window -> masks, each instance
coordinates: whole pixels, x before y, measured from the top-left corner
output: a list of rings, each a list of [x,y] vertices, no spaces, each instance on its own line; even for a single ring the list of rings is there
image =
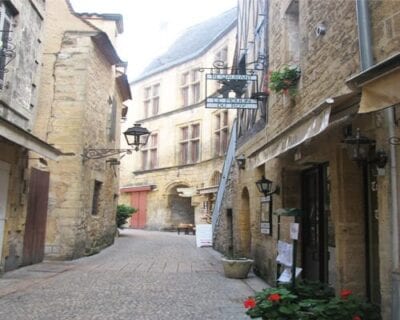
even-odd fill
[[[101,181],[95,180],[94,183],[94,187],[92,203],[92,215],[98,215],[100,207],[100,198],[102,186],[103,183]]]
[[[222,49],[215,53],[215,61],[219,67],[223,67],[224,68],[228,66],[228,47],[223,47]],[[218,69],[217,68],[216,73],[227,73],[225,72],[221,72],[223,71]]]
[[[157,168],[158,164],[158,133],[154,133],[150,136],[149,141],[142,149],[142,170],[147,170]]]
[[[0,30],[2,46],[0,47],[7,49],[8,47],[8,43],[10,36],[12,21],[12,14],[10,10],[7,6],[4,1],[0,1]],[[7,59],[6,55],[2,54],[0,54],[0,88],[4,87],[3,86],[6,71],[5,73],[6,59]]]
[[[180,164],[186,164],[195,163],[200,161],[200,124],[197,123],[186,126],[180,128]]]
[[[117,114],[117,105],[116,100],[113,96],[113,98],[110,97],[108,101],[109,103],[109,107],[108,126],[109,130],[108,137],[109,141],[115,141],[116,134]]]
[[[145,118],[156,115],[159,113],[159,101],[160,99],[159,94],[160,88],[160,84],[157,84],[144,88],[144,99],[143,103],[144,107],[144,116]]]
[[[186,72],[181,75],[181,103],[183,107],[189,106],[189,105],[198,103],[201,99],[200,84],[200,72],[198,69],[194,69],[189,72]]]
[[[220,156],[224,155],[227,149],[228,145],[228,112],[229,111],[225,110],[215,114],[214,121],[214,155],[216,156]]]
[[[287,62],[294,62],[298,63],[300,59],[300,49],[299,14],[299,0],[292,0],[289,4],[286,11],[286,31],[287,29],[286,40],[287,48],[286,53],[286,57]]]

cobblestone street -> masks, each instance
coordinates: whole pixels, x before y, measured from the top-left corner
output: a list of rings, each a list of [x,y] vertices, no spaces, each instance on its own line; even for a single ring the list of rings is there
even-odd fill
[[[249,319],[245,314],[242,302],[246,297],[263,288],[265,284],[252,274],[247,280],[228,279],[223,276],[219,253],[210,248],[196,248],[194,236],[181,234],[134,230],[124,230],[113,246],[104,250],[99,254],[73,261],[61,262],[47,262],[22,268],[5,274],[0,280],[0,319],[15,320],[37,319],[42,320],[80,319],[84,320],[97,319],[218,319]]]

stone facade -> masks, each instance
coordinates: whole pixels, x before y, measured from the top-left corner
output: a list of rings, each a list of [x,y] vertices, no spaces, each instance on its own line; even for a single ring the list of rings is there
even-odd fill
[[[65,153],[57,162],[49,162],[50,184],[45,253],[47,258],[62,259],[71,259],[92,254],[113,243],[115,232],[115,214],[118,196],[118,169],[106,158],[96,160],[85,158],[87,149],[119,149],[120,118],[123,101],[129,98],[119,86],[117,77],[124,77],[117,67],[125,65],[117,56],[108,35],[89,22],[91,18],[101,19],[102,15],[82,16],[75,13],[67,1],[50,1],[47,5],[47,15],[48,23],[45,30],[43,69],[39,101],[39,118],[35,127],[35,132],[48,142],[55,145]],[[108,30],[114,29],[113,36],[117,35],[118,14],[109,19],[103,19],[102,24],[107,25]]]
[[[373,156],[377,150],[389,151],[387,128],[389,124],[382,111],[366,114],[359,114],[360,92],[352,92],[347,83],[348,79],[360,72],[360,64],[355,1],[281,1],[269,0],[268,5],[268,69],[274,72],[286,64],[297,64],[301,69],[296,98],[291,98],[283,94],[271,92],[268,98],[266,126],[246,140],[239,141],[236,155],[246,155],[246,167],[243,171],[234,166],[224,208],[232,209],[232,222],[221,212],[223,218],[217,230],[216,239],[217,248],[226,252],[231,242],[235,252],[255,258],[256,269],[271,285],[275,285],[277,277],[276,250],[278,240],[290,240],[287,231],[292,218],[285,218],[281,223],[279,239],[278,235],[277,216],[272,216],[272,235],[260,233],[261,196],[254,183],[263,175],[280,187],[280,194],[272,194],[273,212],[280,208],[298,208],[303,210],[300,244],[297,265],[303,268],[303,277],[322,280],[331,284],[338,290],[347,288],[382,305],[382,319],[390,319],[396,307],[391,295],[397,293],[392,278],[396,276],[395,262],[399,252],[393,252],[393,242],[391,232],[396,232],[392,225],[390,181],[392,180],[389,166],[379,170]],[[370,1],[370,6],[374,63],[381,62],[398,52],[399,34],[396,21],[400,8],[398,1]],[[358,130],[376,143],[370,146],[368,162],[353,162],[345,150],[344,139]],[[312,132],[320,123],[322,112],[327,112],[326,125],[317,133]],[[256,32],[243,30],[238,36],[239,40]],[[226,228],[230,222],[233,226],[233,241]],[[256,10],[258,1],[250,1],[252,7]],[[320,222],[312,223],[316,213]],[[245,13],[242,20],[250,21]],[[237,52],[237,61],[243,53]],[[321,27],[325,28],[325,33],[320,33]],[[395,152],[398,158],[399,154],[398,147]]]
[[[0,61],[0,188],[1,192],[0,209],[0,272],[11,270],[21,265],[26,255],[31,253],[24,245],[27,214],[27,202],[30,191],[29,186],[30,172],[28,168],[29,158],[55,159],[60,152],[30,132],[36,119],[37,106],[37,94],[40,74],[41,58],[42,31],[45,20],[45,6],[44,1],[36,0],[25,3],[25,1],[15,0],[11,1],[1,1],[0,6],[3,24],[0,26],[2,42]],[[36,168],[43,170],[41,166],[35,163]],[[10,31],[7,38],[6,29]],[[28,153],[32,150],[32,156]]]
[[[223,163],[223,150],[215,150],[223,144],[227,145],[230,128],[236,113],[232,110],[206,109],[204,101],[205,95],[205,73],[210,71],[198,72],[199,68],[211,68],[221,52],[225,53],[226,64],[230,67],[234,51],[235,40],[234,15],[233,19],[216,39],[209,38],[207,46],[197,51],[195,55],[190,51],[190,58],[184,57],[171,63],[171,67],[166,67],[142,77],[132,83],[132,93],[135,98],[129,111],[127,125],[129,126],[135,121],[139,122],[150,131],[152,135],[158,135],[155,141],[151,136],[147,145],[123,158],[121,169],[121,201],[135,207],[142,206],[136,216],[142,215],[140,224],[131,224],[131,226],[152,229],[174,229],[180,223],[208,223]],[[182,161],[182,131],[184,127],[189,128],[188,139],[195,137],[198,142],[198,159],[194,161]],[[190,96],[188,105],[183,106],[182,88],[183,74],[190,74],[191,78],[195,72],[196,76],[198,94],[197,101],[193,102],[194,97]],[[158,110],[145,112],[146,100],[146,88],[153,88],[158,86],[157,99],[159,99]],[[136,195],[144,188],[148,188],[141,201]],[[223,135],[227,139],[223,142],[217,140]],[[217,133],[218,128],[225,128],[223,133]],[[188,151],[187,156],[191,158],[193,150]],[[149,158],[152,151],[156,156]],[[189,47],[192,39],[187,39]],[[192,85],[189,90],[194,90]]]

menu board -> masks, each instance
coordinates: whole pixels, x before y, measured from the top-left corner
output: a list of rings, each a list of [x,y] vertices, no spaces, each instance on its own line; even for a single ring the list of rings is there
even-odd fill
[[[201,247],[212,246],[212,225],[210,224],[196,224],[196,243],[197,247]]]

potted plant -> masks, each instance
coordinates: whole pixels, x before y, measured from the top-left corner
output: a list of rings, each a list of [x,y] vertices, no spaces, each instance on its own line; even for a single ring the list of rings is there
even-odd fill
[[[300,77],[301,73],[299,66],[295,65],[284,65],[281,69],[271,72],[269,78],[269,85],[270,89],[277,93],[289,94],[293,98],[297,93],[296,85]]]
[[[232,255],[228,256],[226,256],[222,258],[222,262],[224,271],[224,275],[228,278],[241,279],[247,278],[249,272],[254,260],[250,259],[246,257],[239,257]]]
[[[349,290],[342,290],[340,296],[336,297],[333,293],[333,289],[326,286],[320,283],[304,283],[299,286],[294,288],[287,286],[279,286],[276,288],[269,288],[257,293],[254,297],[250,297],[244,301],[244,305],[247,310],[246,314],[252,318],[259,318],[271,320],[285,319],[286,320],[362,320],[377,320],[381,319],[378,307],[357,297]]]

